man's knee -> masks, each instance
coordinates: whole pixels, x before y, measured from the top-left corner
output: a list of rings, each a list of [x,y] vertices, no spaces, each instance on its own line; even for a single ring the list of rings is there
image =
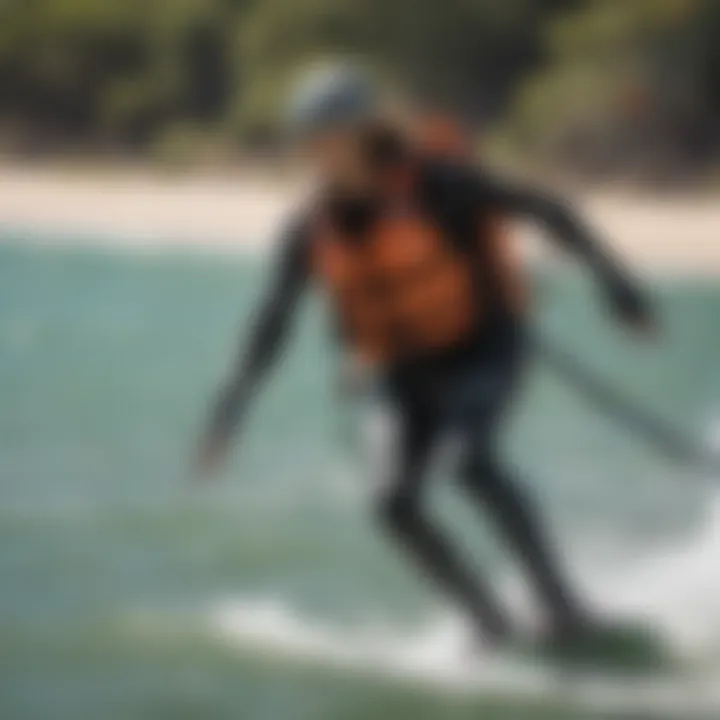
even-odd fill
[[[418,522],[420,515],[420,511],[418,499],[416,495],[411,493],[396,491],[391,491],[382,497],[378,504],[378,513],[380,521],[387,527],[393,530],[402,530],[413,527]]]
[[[467,487],[476,492],[480,492],[488,502],[495,505],[502,504],[520,504],[527,505],[531,503],[526,487],[516,479],[498,463],[490,452],[476,452],[466,458],[460,470],[460,479]]]
[[[463,455],[460,460],[458,467],[458,476],[461,482],[469,486],[485,485],[496,473],[496,465],[491,451],[487,448],[481,448],[475,447],[469,452]]]

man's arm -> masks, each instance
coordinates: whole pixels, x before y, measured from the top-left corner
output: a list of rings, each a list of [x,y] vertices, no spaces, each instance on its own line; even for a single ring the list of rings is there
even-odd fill
[[[540,191],[515,186],[497,180],[484,178],[478,183],[482,199],[489,206],[511,215],[523,217],[536,221],[567,251],[586,261],[602,285],[609,298],[615,312],[626,322],[642,327],[649,327],[652,323],[649,305],[637,282],[630,273],[613,255],[604,243],[597,239],[592,231],[569,205]]]
[[[211,418],[210,426],[202,450],[201,464],[204,470],[212,470],[222,458],[233,433],[243,418],[252,395],[281,352],[290,326],[290,322],[308,279],[307,234],[305,223],[301,221],[290,226],[283,236],[279,257],[273,270],[269,287],[257,313],[248,339],[243,345],[237,364],[221,394]]]

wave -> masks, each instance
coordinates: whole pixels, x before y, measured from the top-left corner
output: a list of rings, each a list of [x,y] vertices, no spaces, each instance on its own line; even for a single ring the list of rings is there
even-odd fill
[[[635,561],[612,577],[597,577],[590,583],[594,593],[611,612],[640,615],[665,631],[673,643],[687,655],[696,658],[702,655],[707,660],[720,657],[720,496],[711,503],[708,521],[699,535],[681,545],[655,551],[652,557]]]
[[[688,655],[695,657],[702,655],[707,662],[714,658],[720,663],[720,493],[716,493],[707,500],[708,511],[706,520],[700,531],[678,545],[654,550],[652,556],[633,561],[630,566],[614,572],[614,577],[596,577],[590,586],[613,612],[639,614],[667,632],[674,644]],[[709,453],[720,451],[720,419],[708,424],[705,441]],[[716,482],[718,478],[706,478]]]
[[[698,536],[684,546],[667,549],[614,573],[614,577],[598,574],[590,584],[607,613],[643,619],[662,630],[684,664],[682,673],[661,679],[626,678],[572,673],[572,677],[532,660],[479,652],[468,644],[472,636],[459,618],[447,616],[436,618],[414,632],[400,632],[387,623],[336,626],[304,616],[281,598],[228,599],[211,607],[207,619],[213,634],[241,649],[280,660],[357,672],[382,679],[408,682],[432,688],[543,702],[567,702],[573,706],[619,713],[676,710],[686,716],[720,712],[720,564],[720,496],[714,502],[708,524]]]
[[[278,599],[221,602],[210,614],[211,629],[223,640],[241,649],[275,661],[291,662],[323,668],[333,672],[351,672],[383,682],[397,682],[435,691],[505,700],[514,703],[522,702],[562,704],[573,708],[616,713],[676,711],[684,717],[703,716],[720,710],[720,689],[715,675],[631,679],[613,675],[562,672],[531,660],[481,652],[469,653],[467,631],[458,619],[447,617],[436,620],[414,634],[402,634],[382,626],[336,627],[306,618]]]

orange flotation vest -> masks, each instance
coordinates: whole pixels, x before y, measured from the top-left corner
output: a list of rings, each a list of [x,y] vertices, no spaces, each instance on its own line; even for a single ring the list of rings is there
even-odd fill
[[[448,242],[441,229],[408,201],[409,191],[398,193],[397,202],[374,223],[367,236],[358,242],[343,236],[327,218],[320,217],[312,246],[313,271],[327,293],[343,337],[356,357],[364,363],[383,366],[412,357],[427,355],[453,347],[470,338],[481,325],[489,309],[483,305],[483,294],[477,291],[477,270],[471,258]],[[516,260],[509,255],[505,224],[492,216],[478,217],[478,247],[498,288],[505,306],[519,311],[522,298]],[[435,145],[431,155],[441,155]],[[459,146],[454,144],[451,150],[460,152]]]
[[[378,221],[369,238],[360,243],[349,242],[329,229],[316,238],[314,250],[314,267],[330,297],[343,335],[359,357],[372,364],[386,364],[412,355],[423,354],[451,346],[472,333],[480,310],[476,301],[472,276],[464,256],[450,249],[438,230],[412,212],[399,212]]]

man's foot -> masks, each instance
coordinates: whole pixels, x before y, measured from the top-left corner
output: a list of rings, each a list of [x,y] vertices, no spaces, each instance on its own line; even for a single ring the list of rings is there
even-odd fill
[[[474,655],[480,652],[497,651],[514,644],[517,633],[508,620],[497,617],[493,622],[488,622],[487,618],[476,619],[474,625],[475,631],[472,638],[472,654]]]

